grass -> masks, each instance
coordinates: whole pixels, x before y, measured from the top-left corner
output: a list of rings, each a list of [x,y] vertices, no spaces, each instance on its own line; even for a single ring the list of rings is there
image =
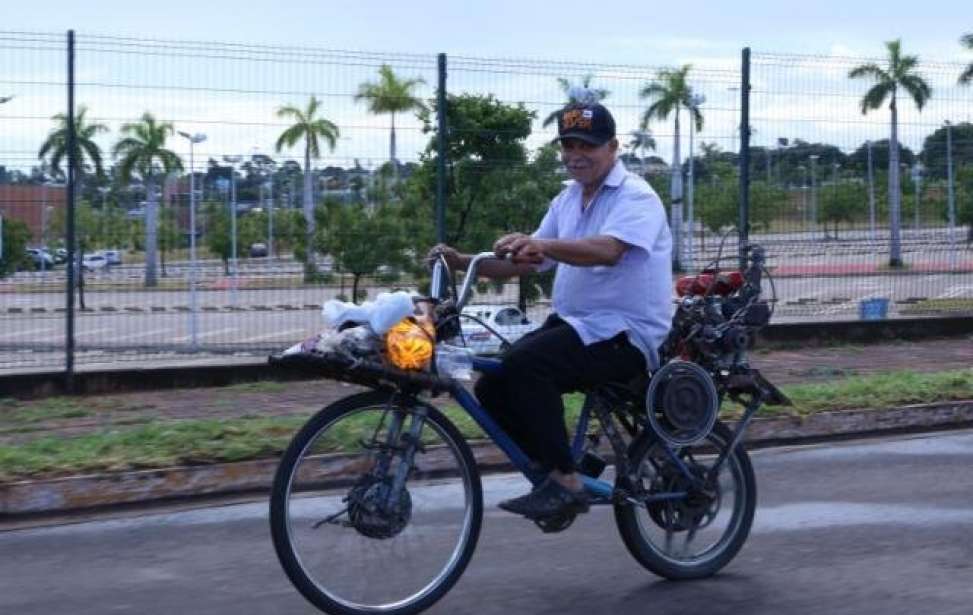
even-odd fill
[[[98,432],[69,437],[41,437],[16,445],[0,445],[0,481],[99,472],[163,467],[175,465],[226,462],[273,457],[281,452],[307,416],[289,416],[274,418],[255,417],[217,420],[190,420],[159,422],[122,429],[116,426]],[[794,407],[768,407],[761,411],[762,415],[808,415],[816,412],[863,408],[880,408],[912,404],[973,399],[973,368],[935,373],[895,372],[878,375],[850,377],[826,383],[793,385],[781,388],[794,402]],[[64,417],[81,408],[72,405],[71,398],[53,398],[42,402],[25,403],[0,398],[0,416],[17,424]],[[468,439],[482,438],[483,434],[467,414],[454,405],[444,411]],[[582,402],[582,395],[566,395],[565,402],[569,421],[577,416]],[[237,391],[277,391],[272,382],[230,386]],[[728,418],[739,414],[740,408],[727,402],[721,415]],[[340,438],[327,450],[340,450],[344,441]]]

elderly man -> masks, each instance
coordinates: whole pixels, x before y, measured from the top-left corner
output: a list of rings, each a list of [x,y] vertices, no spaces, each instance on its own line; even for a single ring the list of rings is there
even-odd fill
[[[573,180],[555,197],[538,228],[530,235],[515,233],[500,237],[493,246],[497,256],[510,259],[484,263],[479,271],[488,277],[503,278],[556,267],[553,295],[553,313],[540,328],[514,343],[504,355],[500,371],[483,375],[474,388],[480,402],[549,477],[527,494],[501,503],[503,509],[534,519],[588,511],[588,499],[573,460],[564,421],[562,394],[595,386],[610,381],[625,380],[658,367],[657,349],[668,332],[671,320],[671,236],[662,202],[646,181],[627,171],[617,157],[619,145],[612,115],[603,105],[595,103],[570,105],[559,113],[557,141],[561,150],[561,159]],[[453,268],[465,268],[471,257],[446,246],[436,246]]]

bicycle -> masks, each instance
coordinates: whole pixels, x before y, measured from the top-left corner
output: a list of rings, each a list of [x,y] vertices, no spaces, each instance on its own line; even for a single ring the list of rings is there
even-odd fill
[[[298,352],[270,357],[271,363],[311,370],[319,375],[365,386],[371,390],[341,399],[316,413],[295,436],[282,457],[274,480],[270,503],[270,520],[275,551],[288,578],[305,598],[326,613],[419,613],[443,597],[462,575],[476,547],[483,518],[482,484],[474,452],[452,420],[422,397],[448,394],[533,485],[544,479],[536,467],[458,380],[433,372],[400,370],[378,360],[331,353]],[[787,399],[741,360],[739,327],[756,327],[741,321],[737,312],[715,324],[714,297],[731,297],[749,312],[759,302],[762,250],[731,293],[717,296],[711,283],[704,294],[683,299],[678,307],[672,335],[662,349],[668,363],[651,377],[609,384],[587,392],[574,431],[572,450],[592,505],[612,505],[618,530],[631,555],[648,570],[667,579],[697,579],[715,574],[734,558],[748,537],[756,506],[756,483],[750,459],[740,443],[747,424],[763,402],[784,403]],[[438,339],[455,338],[461,331],[459,320],[480,263],[494,255],[485,251],[473,258],[459,293],[443,258],[434,264],[430,302],[435,306]],[[747,404],[735,431],[715,418],[724,395]],[[544,532],[560,532],[571,526],[573,515],[534,521]],[[472,356],[473,369],[482,372],[499,369],[498,359]],[[729,351],[737,358],[728,365],[711,363]],[[603,477],[608,460],[614,462],[614,478]],[[732,339],[727,348],[720,346],[723,333]]]

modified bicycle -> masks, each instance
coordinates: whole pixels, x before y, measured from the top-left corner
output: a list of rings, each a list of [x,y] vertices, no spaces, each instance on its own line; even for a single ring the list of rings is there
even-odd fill
[[[308,342],[269,359],[272,364],[309,370],[324,377],[368,387],[322,409],[302,427],[283,454],[272,487],[270,518],[274,547],[285,572],[304,597],[324,612],[337,614],[418,613],[442,598],[462,575],[476,547],[484,513],[480,466],[506,466],[489,452],[497,449],[534,485],[545,477],[462,384],[463,368],[456,369],[456,351],[434,340],[462,340],[460,320],[480,263],[495,256],[487,251],[473,258],[459,292],[443,257],[434,262],[430,296],[416,299],[429,307],[434,329],[406,319],[380,340],[363,327],[344,332],[341,341],[325,348]],[[763,250],[753,245],[746,269],[722,275],[717,267],[678,282],[679,299],[670,335],[661,350],[663,366],[650,376],[587,390],[573,430],[572,450],[592,505],[610,505],[623,542],[637,561],[653,573],[669,579],[695,579],[713,575],[733,559],[748,537],[756,506],[756,485],[751,462],[741,443],[745,429],[761,405],[790,403],[745,360],[754,332],[769,322],[772,305],[762,299]],[[733,430],[717,418],[724,398],[739,402],[745,409]],[[476,455],[457,425],[479,429],[496,447],[476,446]],[[501,369],[497,359],[459,353],[475,372]],[[573,515],[534,521],[545,532],[562,532],[573,523]],[[443,412],[428,401],[444,394],[460,406]]]

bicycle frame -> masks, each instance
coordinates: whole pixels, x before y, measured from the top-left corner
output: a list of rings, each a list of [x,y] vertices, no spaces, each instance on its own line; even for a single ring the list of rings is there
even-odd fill
[[[536,485],[546,478],[546,474],[540,471],[514,441],[497,423],[468,390],[455,380],[449,389],[450,394],[481,428],[490,440],[502,450],[511,462],[532,484]],[[607,408],[598,408],[599,400],[597,392],[590,392],[579,416],[571,446],[572,457],[576,462],[580,460],[589,423],[593,412],[597,414],[614,450],[617,474],[624,475],[628,474],[626,450]],[[614,485],[604,480],[580,474],[585,489],[591,497],[591,504],[608,504],[617,502],[620,497],[636,503],[683,499],[688,495],[683,491],[658,493],[633,499],[630,495],[617,493]],[[479,263],[486,259],[496,258],[493,253],[484,252],[474,256],[470,263],[463,285],[457,296],[457,307],[461,310],[469,296]],[[448,277],[444,263],[438,261],[433,267],[431,288],[436,296],[442,293]],[[501,360],[473,355],[473,370],[483,373],[495,372],[501,369]],[[694,482],[698,480],[668,445],[661,443],[667,455],[687,478]]]

